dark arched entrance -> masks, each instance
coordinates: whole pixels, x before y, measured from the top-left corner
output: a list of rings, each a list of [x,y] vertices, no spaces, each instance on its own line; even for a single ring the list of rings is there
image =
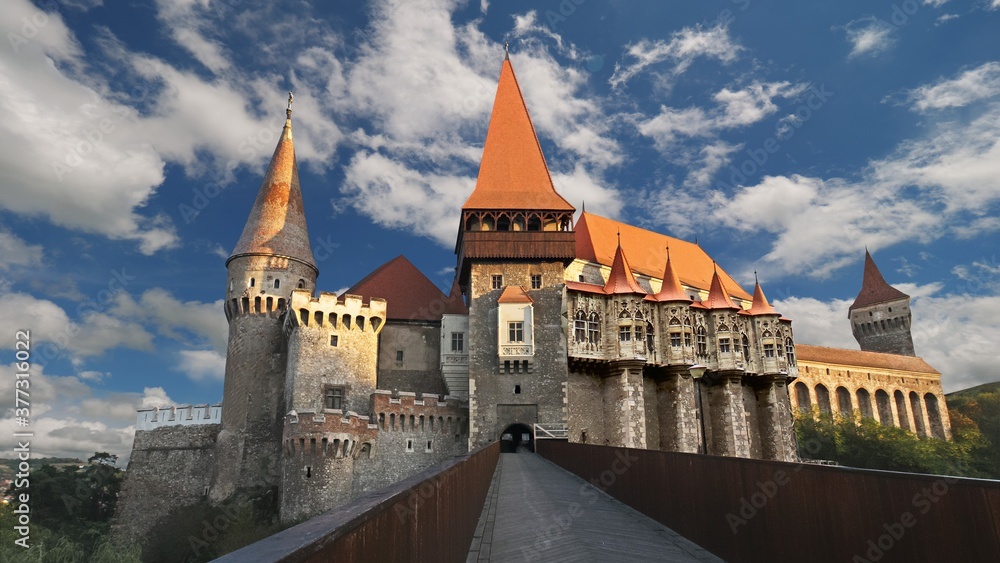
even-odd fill
[[[525,424],[515,423],[504,429],[500,436],[501,448],[501,453],[512,453],[524,451],[534,452],[533,436],[533,432],[531,428]]]

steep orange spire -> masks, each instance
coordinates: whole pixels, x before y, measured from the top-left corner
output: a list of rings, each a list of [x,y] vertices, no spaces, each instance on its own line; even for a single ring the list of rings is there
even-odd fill
[[[502,209],[575,211],[573,207],[555,191],[550,175],[509,58],[504,58],[493,108],[485,143],[482,160],[475,189],[463,206],[463,210],[474,209]]]
[[[665,268],[662,280],[663,282],[660,291],[654,296],[657,301],[691,301],[690,297],[686,294],[682,287],[678,277],[674,271],[671,261],[669,247],[667,249],[667,256]]]
[[[311,249],[303,206],[293,142],[291,119],[291,95],[286,121],[255,201],[241,236],[226,264],[238,256],[251,255],[281,256],[304,263],[318,272]]]
[[[769,303],[758,280],[756,282],[752,305],[753,306],[746,312],[751,315],[780,315]]]
[[[740,309],[733,302],[728,292],[723,285],[716,269],[713,275],[709,292],[707,299],[701,303],[703,306],[710,309],[721,309],[725,308],[732,309]]]
[[[865,262],[862,287],[850,309],[909,298],[909,296],[889,285],[883,277],[870,254],[866,248]]]
[[[604,290],[607,294],[622,294],[626,293],[647,294],[636,281],[620,244],[617,248],[609,277],[605,285]]]

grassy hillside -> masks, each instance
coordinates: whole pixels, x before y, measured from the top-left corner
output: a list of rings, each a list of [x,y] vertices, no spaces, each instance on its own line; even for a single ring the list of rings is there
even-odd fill
[[[980,469],[995,478],[1000,478],[1000,382],[992,382],[945,395],[951,419],[953,433],[967,432],[971,435],[977,432],[982,435],[982,446],[975,449],[976,458],[980,460]]]

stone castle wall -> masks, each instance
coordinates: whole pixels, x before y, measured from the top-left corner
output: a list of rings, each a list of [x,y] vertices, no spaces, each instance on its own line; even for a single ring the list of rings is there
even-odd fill
[[[218,423],[197,425],[170,426],[136,432],[131,456],[119,498],[115,533],[118,537],[141,540],[158,522],[176,509],[206,501],[216,461],[215,448],[217,436],[221,427]]]
[[[389,321],[381,334],[378,346],[378,389],[410,391],[433,394],[447,394],[447,389],[441,376],[440,365],[441,328],[439,323]],[[402,352],[402,361],[397,360],[399,352]]]

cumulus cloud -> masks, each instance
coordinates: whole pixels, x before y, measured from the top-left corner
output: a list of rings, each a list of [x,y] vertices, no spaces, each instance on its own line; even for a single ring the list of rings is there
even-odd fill
[[[10,232],[0,229],[0,271],[9,271],[13,269],[34,267],[38,267],[42,264],[43,248],[39,245],[32,245]]]
[[[126,464],[131,451],[137,409],[154,406],[167,406],[175,403],[161,387],[146,388],[141,392],[123,392],[97,393],[81,374],[64,376],[48,374],[42,366],[33,364],[30,377],[32,406],[31,430],[34,434],[32,441],[32,455],[40,456],[74,457],[85,460],[99,450],[119,455],[120,464]],[[14,415],[14,394],[5,394],[0,400],[0,432],[7,436],[23,428],[17,427]],[[9,373],[16,372],[15,366],[11,364],[3,368]],[[0,457],[10,457],[10,448],[5,448]]]
[[[179,356],[177,370],[183,373],[193,380],[202,382],[207,381],[221,382],[224,380],[226,355],[213,350],[181,350]]]
[[[722,24],[706,29],[701,26],[686,27],[672,34],[669,41],[659,40],[643,40],[627,46],[628,63],[616,63],[614,72],[609,81],[613,88],[620,88],[635,76],[660,63],[671,62],[669,74],[673,76],[683,74],[697,58],[715,59],[725,64],[731,63],[737,59],[742,47],[731,38],[728,28]]]

